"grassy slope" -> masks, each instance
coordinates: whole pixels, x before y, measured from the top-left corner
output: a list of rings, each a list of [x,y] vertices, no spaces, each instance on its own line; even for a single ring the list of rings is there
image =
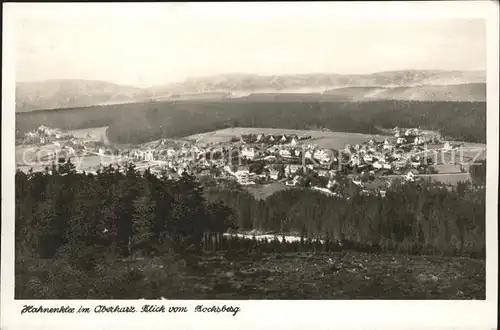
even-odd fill
[[[202,299],[485,299],[485,261],[434,257],[412,257],[354,253],[324,254],[302,254],[272,255],[264,257],[224,259],[220,260],[214,259],[202,264],[199,270],[206,276],[190,279],[195,282],[201,280],[199,284],[203,290],[196,297]],[[334,263],[326,262],[330,257]]]
[[[57,260],[40,260],[34,263],[20,264],[16,267],[16,299],[136,299],[140,298],[155,299],[162,297],[173,299],[387,299],[485,299],[485,261],[477,259],[382,255],[348,252],[344,253],[315,254],[297,253],[262,255],[247,253],[238,256],[208,255],[180,262],[166,257],[132,261],[120,261],[108,264],[95,274],[86,274],[73,271]],[[43,278],[50,268],[59,281],[54,282]],[[136,276],[125,276],[131,271],[135,271]],[[28,264],[31,270],[27,273]]]

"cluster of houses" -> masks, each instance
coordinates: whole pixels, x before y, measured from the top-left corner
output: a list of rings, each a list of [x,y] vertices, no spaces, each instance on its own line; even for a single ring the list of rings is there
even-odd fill
[[[339,177],[349,177],[353,184],[365,189],[366,182],[372,177],[394,174],[402,176],[404,180],[411,181],[420,173],[426,173],[426,168],[433,163],[422,154],[424,144],[436,142],[434,137],[430,137],[420,133],[418,129],[399,130],[395,129],[393,137],[388,137],[383,141],[371,140],[361,144],[348,145],[342,150],[335,150],[319,147],[313,144],[303,143],[310,137],[300,137],[293,135],[280,135],[250,134],[242,136],[238,143],[206,146],[186,145],[177,148],[173,147],[164,148],[160,142],[160,148],[153,150],[135,150],[130,153],[130,157],[137,161],[147,163],[154,171],[166,173],[172,178],[187,173],[204,176],[211,176],[215,179],[233,179],[242,185],[248,185],[273,182],[281,182],[289,186],[303,185],[312,178],[317,189],[335,190]],[[443,148],[452,148],[448,142]]]
[[[299,136],[295,134],[290,135],[286,134],[277,135],[275,134],[267,134],[261,133],[263,134],[243,134],[239,140],[244,143],[250,144],[254,144],[258,143],[263,144],[287,144],[296,145],[300,141],[311,139],[311,135],[305,135]]]
[[[24,134],[23,139],[23,144],[40,144],[42,145],[50,143],[53,141],[70,138],[70,136],[62,133],[59,129],[52,129],[43,125],[42,125],[37,128]]]
[[[380,178],[386,175],[397,175],[407,181],[413,181],[418,174],[425,173],[432,163],[423,152],[425,144],[437,143],[436,138],[422,133],[417,129],[403,129],[395,128],[393,136],[389,136],[383,141],[371,140],[361,144],[347,145],[341,150],[322,148],[306,142],[311,136],[260,134],[244,134],[237,142],[203,146],[185,143],[181,145],[170,146],[164,141],[133,150],[118,152],[126,159],[135,163],[137,168],[149,168],[153,174],[166,175],[173,180],[185,173],[200,176],[208,176],[215,180],[233,180],[242,185],[277,182],[290,186],[306,186],[326,193],[339,194],[339,187],[345,188],[346,184],[341,182],[347,180],[350,186],[358,187],[364,191],[382,191],[386,184],[384,180],[374,184]],[[49,138],[54,141],[65,138],[64,147],[72,149],[73,153],[90,150],[99,155],[104,155],[106,151],[98,142],[64,136],[60,131],[41,126],[37,130],[26,134],[26,138],[38,138],[41,143],[47,143]],[[447,141],[442,149],[448,150],[454,148]]]

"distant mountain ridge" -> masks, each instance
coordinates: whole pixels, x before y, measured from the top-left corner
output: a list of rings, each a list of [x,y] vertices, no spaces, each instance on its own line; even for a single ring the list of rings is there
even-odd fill
[[[486,71],[407,70],[402,71],[390,71],[359,75],[331,74],[297,74],[275,75],[229,74],[187,79],[183,82],[148,88],[142,88],[115,84],[103,81],[67,79],[16,83],[16,113],[36,110],[138,102],[150,100],[168,100],[203,99],[212,100],[234,98],[255,98],[255,95],[278,94],[294,95],[292,99],[299,100],[303,97],[308,99],[354,101],[391,99],[445,101],[486,101]]]

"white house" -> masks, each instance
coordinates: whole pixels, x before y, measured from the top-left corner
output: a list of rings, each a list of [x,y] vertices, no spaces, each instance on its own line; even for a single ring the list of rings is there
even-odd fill
[[[310,150],[306,150],[304,154],[304,157],[307,159],[311,159],[312,157],[312,152]]]
[[[361,162],[360,158],[356,155],[352,155],[351,158],[351,162],[353,166],[355,165],[359,166],[361,163]]]
[[[414,145],[420,145],[424,143],[425,143],[425,141],[424,137],[417,136],[414,141]]]
[[[294,138],[292,138],[291,143],[290,141],[291,146],[296,146],[297,144],[297,140]]]
[[[398,138],[396,143],[399,144],[404,144],[406,141],[406,139],[402,137],[400,137]]]
[[[239,183],[244,185],[251,184],[255,184],[255,182],[253,180],[255,179],[255,175],[254,173],[250,173],[249,170],[243,169],[245,170],[240,170],[234,173],[234,174],[236,178]]]
[[[180,167],[176,169],[178,170],[176,171],[179,176],[183,174],[184,172],[184,168]]]
[[[287,181],[286,180],[285,185],[290,186],[297,186],[300,180],[300,177],[297,176],[292,179],[293,180]]]
[[[285,173],[289,174],[293,174],[297,172],[302,166],[300,165],[292,164],[285,166]]]
[[[279,175],[279,171],[275,170],[276,169],[271,169],[269,173],[269,175],[270,179],[275,180],[277,180]]]
[[[262,159],[267,160],[274,160],[277,158],[275,156],[271,155],[265,157]]]
[[[313,159],[314,158],[318,160],[324,161],[328,161],[330,160],[330,156],[329,155],[325,150],[321,149],[320,149],[316,151],[315,151],[313,155]]]
[[[421,165],[420,161],[412,161],[411,164],[412,167],[416,168],[420,166]]]
[[[348,154],[350,154],[352,152],[352,148],[351,145],[347,144],[344,149],[343,151]]]
[[[356,185],[362,187],[363,185],[361,179],[354,179],[353,177],[352,182]]]
[[[149,151],[145,153],[144,158],[145,161],[153,161],[153,153],[150,151]]]
[[[410,182],[414,181],[416,176],[413,171],[409,171],[405,176],[404,178],[406,181],[410,181]]]
[[[253,148],[243,148],[241,152],[242,157],[243,157],[251,159],[255,158],[255,149]]]
[[[451,144],[447,141],[447,143],[446,141],[443,147],[444,150],[451,150],[452,148]]]
[[[282,143],[283,142],[286,142],[287,140],[286,136],[284,134],[281,138]]]
[[[407,165],[407,161],[405,160],[399,160],[392,163],[392,165],[396,168],[401,168]]]
[[[366,155],[364,155],[363,160],[368,163],[373,162],[374,160],[373,156],[368,154]]]
[[[167,154],[167,157],[171,157],[175,156],[176,153],[174,149],[170,148],[166,150]]]
[[[337,181],[333,179],[334,180],[329,180],[329,182],[327,184],[327,188],[330,189],[336,186],[337,185]]]
[[[283,157],[291,157],[291,153],[290,151],[286,149],[283,149],[279,151],[279,155]]]
[[[328,170],[318,170],[318,175],[322,177],[327,177],[329,175]]]
[[[396,126],[393,130],[394,134],[395,137],[399,137],[401,133],[401,132],[400,128]]]

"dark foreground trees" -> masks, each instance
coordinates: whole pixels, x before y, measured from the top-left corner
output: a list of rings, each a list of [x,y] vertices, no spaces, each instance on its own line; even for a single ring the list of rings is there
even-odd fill
[[[174,299],[193,296],[183,277],[199,267],[196,255],[200,250],[205,232],[222,234],[230,229],[263,229],[282,234],[294,232],[303,237],[300,242],[284,244],[275,239],[263,242],[225,239],[217,243],[229,254],[241,254],[246,257],[253,253],[310,252],[328,252],[344,250],[414,254],[455,255],[485,257],[485,188],[463,184],[452,190],[427,182],[393,186],[385,197],[354,194],[348,199],[329,197],[307,189],[296,189],[278,192],[263,200],[257,200],[249,193],[231,188],[203,188],[193,177],[184,176],[179,182],[157,177],[148,172],[140,173],[132,166],[121,168],[108,167],[94,174],[76,173],[71,163],[52,167],[41,173],[15,173],[16,229],[16,298],[94,299],[135,297],[156,298],[160,295]],[[144,261],[145,265],[122,258],[137,251],[156,253],[156,257]],[[323,244],[312,238],[323,238]]]
[[[125,168],[108,167],[94,174],[77,174],[71,163],[55,166],[42,173],[16,173],[16,250],[19,255],[47,258],[55,256],[63,247],[68,251],[74,246],[92,249],[115,249],[119,255],[127,255],[147,246],[151,249],[158,249],[168,236],[169,243],[178,250],[200,251],[204,232],[223,233],[229,229],[258,230],[303,234],[308,237],[350,242],[354,244],[381,246],[383,250],[416,253],[466,255],[483,255],[485,247],[485,190],[480,186],[461,183],[453,190],[427,181],[408,184],[396,184],[384,195],[363,195],[355,191],[349,199],[328,196],[308,189],[291,189],[277,192],[263,201],[244,191],[227,188],[203,188],[195,178],[187,175],[176,181],[156,177],[148,171],[140,173],[131,165]]]
[[[242,229],[260,229],[278,232],[294,232],[298,235],[303,234],[307,237],[329,239],[336,242],[344,240],[355,246],[378,246],[381,250],[417,254],[436,254],[485,256],[485,192],[484,188],[462,182],[454,189],[423,181],[409,184],[396,184],[384,195],[363,195],[355,191],[349,199],[327,196],[319,192],[306,189],[288,189],[273,194],[265,200],[257,199],[246,191],[211,189],[207,192],[208,199],[220,200],[236,210],[238,227]]]
[[[119,254],[128,255],[138,246],[160,244],[166,236],[174,242],[175,247],[199,249],[204,232],[224,232],[229,228],[235,228],[233,210],[216,201],[212,203],[206,201],[199,183],[191,176],[185,175],[180,181],[170,181],[156,177],[148,172],[140,173],[131,165],[125,168],[115,168],[109,167],[94,174],[78,174],[69,165],[63,164],[41,173],[16,172],[16,250],[19,255],[46,258],[54,257],[61,249],[71,251],[72,247],[97,249],[113,247]]]

